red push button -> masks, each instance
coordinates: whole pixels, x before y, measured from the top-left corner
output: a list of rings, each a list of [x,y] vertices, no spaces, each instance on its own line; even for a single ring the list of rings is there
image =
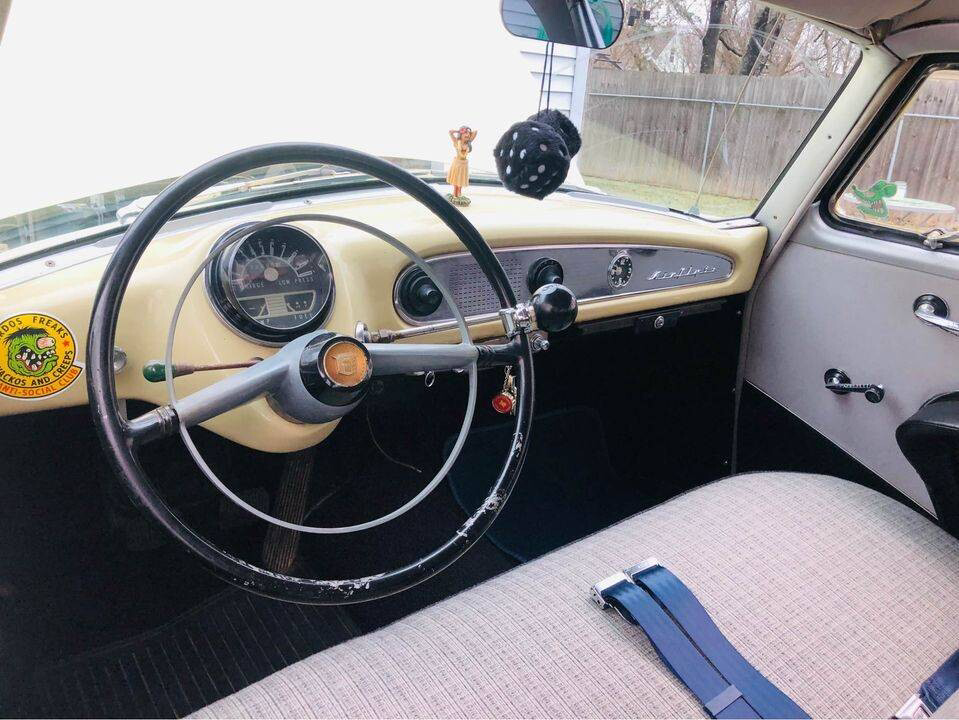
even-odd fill
[[[515,401],[511,395],[502,392],[495,395],[492,400],[492,406],[499,414],[510,414],[513,410]]]

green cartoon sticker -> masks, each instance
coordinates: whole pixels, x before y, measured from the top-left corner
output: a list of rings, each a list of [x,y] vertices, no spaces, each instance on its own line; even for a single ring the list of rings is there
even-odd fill
[[[889,215],[885,199],[895,196],[897,189],[896,183],[891,183],[884,180],[879,180],[866,191],[862,191],[853,184],[851,190],[860,203],[856,206],[860,213],[867,217],[883,219],[888,219]]]
[[[36,400],[56,394],[70,387],[79,376],[83,367],[76,359],[77,349],[74,336],[67,326],[54,317],[40,313],[23,313],[0,320],[0,395],[22,400]]]
[[[44,328],[27,327],[10,334],[5,340],[7,347],[7,359],[8,367],[17,374],[30,377],[36,377],[44,375],[56,367],[58,360],[55,347],[55,341]]]

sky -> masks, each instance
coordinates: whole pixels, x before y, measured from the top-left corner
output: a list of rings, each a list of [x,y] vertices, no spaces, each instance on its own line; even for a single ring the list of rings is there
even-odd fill
[[[14,0],[0,47],[0,82],[6,102],[0,132],[3,191],[0,195],[0,217],[117,188],[177,176],[221,154],[260,143],[278,141],[325,141],[379,154],[449,161],[452,153],[447,131],[466,123],[479,131],[470,160],[475,169],[493,169],[492,148],[509,125],[535,112],[538,88],[519,54],[519,42],[501,27],[498,0],[343,1],[166,0],[160,3],[101,0],[80,3],[51,0]]]

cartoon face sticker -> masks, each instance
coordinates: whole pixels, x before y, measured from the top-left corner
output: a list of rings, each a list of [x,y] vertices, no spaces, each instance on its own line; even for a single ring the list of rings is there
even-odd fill
[[[856,208],[864,217],[888,219],[889,215],[886,199],[894,197],[898,189],[895,184],[880,179],[872,185],[867,191],[863,191],[854,184],[850,186],[851,193],[858,201]]]
[[[68,327],[56,318],[40,313],[23,313],[0,320],[0,401],[4,396],[18,400],[40,400],[64,391],[73,384],[82,372],[83,366],[76,359],[77,349],[74,336]]]
[[[18,374],[31,377],[38,377],[48,373],[55,368],[58,362],[54,338],[49,335],[47,331],[41,328],[28,327],[11,333],[5,340],[8,365],[11,371]]]

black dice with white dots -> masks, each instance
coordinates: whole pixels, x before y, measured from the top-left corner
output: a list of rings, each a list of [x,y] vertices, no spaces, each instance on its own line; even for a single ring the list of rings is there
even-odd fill
[[[512,125],[502,137],[493,150],[499,176],[506,188],[521,195],[541,199],[561,185],[567,176],[572,156],[578,151],[581,143],[579,134],[572,122],[557,110],[545,110],[524,121]]]

